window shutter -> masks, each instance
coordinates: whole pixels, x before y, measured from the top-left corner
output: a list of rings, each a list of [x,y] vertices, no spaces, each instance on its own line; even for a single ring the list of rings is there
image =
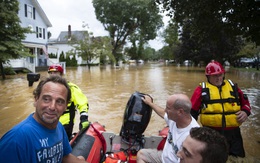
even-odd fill
[[[24,5],[25,9],[25,17],[27,17],[27,4]]]
[[[36,27],[36,38],[38,38],[38,27]]]
[[[37,18],[35,16],[35,7],[33,7],[33,19]]]
[[[45,28],[43,28],[43,39],[45,39]]]

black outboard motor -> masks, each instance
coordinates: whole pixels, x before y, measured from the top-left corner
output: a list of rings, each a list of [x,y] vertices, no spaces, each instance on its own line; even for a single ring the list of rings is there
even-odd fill
[[[152,109],[146,104],[142,101],[142,97],[147,94],[145,94],[138,92],[134,92],[127,103],[124,114],[123,123],[121,128],[120,135],[121,136],[123,141],[130,144],[140,143],[142,140],[143,135],[142,135],[148,125],[149,122],[151,117],[152,111]]]

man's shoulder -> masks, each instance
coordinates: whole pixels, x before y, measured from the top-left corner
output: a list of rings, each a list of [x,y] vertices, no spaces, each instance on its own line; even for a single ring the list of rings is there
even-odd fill
[[[69,86],[78,86],[76,84],[69,81],[67,82]]]
[[[12,141],[14,143],[18,142],[20,143],[24,142],[24,140],[26,137],[26,135],[30,135],[29,132],[31,132],[31,128],[29,124],[25,122],[29,122],[28,121],[27,119],[23,121],[15,126],[6,133],[4,135],[1,139],[3,141],[8,141],[11,145]]]
[[[191,116],[192,119],[191,123],[190,127],[191,125],[191,128],[196,127],[200,127],[199,123]]]
[[[71,82],[68,82],[68,84],[71,90],[80,89],[77,85]]]

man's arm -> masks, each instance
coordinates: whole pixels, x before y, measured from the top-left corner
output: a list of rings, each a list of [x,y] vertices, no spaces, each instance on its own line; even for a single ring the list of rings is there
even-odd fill
[[[165,110],[166,109],[161,108],[163,107],[158,106],[152,102],[152,100],[150,96],[146,95],[144,95],[143,99],[142,97],[143,102],[150,106],[160,117],[164,118]]]
[[[240,98],[241,111],[239,111],[236,113],[237,117],[237,121],[242,124],[242,123],[246,121],[248,116],[251,114],[251,108],[247,95],[242,93],[241,89],[238,88],[239,100]]]
[[[67,154],[69,155],[64,156],[62,162],[63,163],[86,163],[86,162],[83,156],[79,156],[77,157],[71,154]]]
[[[247,95],[242,92],[240,88],[238,88],[238,92],[241,105],[241,110],[245,112],[247,115],[248,117],[251,113],[251,108]]]
[[[70,83],[71,93],[73,97],[72,96],[73,101],[80,113],[84,112],[88,113],[88,108],[89,110],[88,100],[86,96],[78,86],[72,83]]]
[[[193,118],[197,120],[198,118],[201,105],[201,101],[202,101],[201,97],[201,93],[202,89],[201,86],[198,86],[194,91],[194,92],[191,98],[192,107],[190,112]]]
[[[72,91],[71,90],[72,94],[73,98],[72,98],[74,103],[79,111],[80,115],[80,119],[79,130],[82,130],[80,129],[85,128],[89,126],[88,117],[88,108],[89,110],[88,100],[84,93],[81,90],[77,85],[70,83],[71,87],[70,87]]]

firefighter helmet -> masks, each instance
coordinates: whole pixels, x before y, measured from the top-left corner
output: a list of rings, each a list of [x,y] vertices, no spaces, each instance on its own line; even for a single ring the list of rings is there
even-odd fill
[[[50,66],[49,65],[48,72],[48,73],[53,72],[60,72],[62,76],[63,72],[63,67],[59,64],[54,64]]]
[[[223,67],[219,62],[215,61],[211,61],[206,67],[205,72],[206,75],[215,75],[225,73],[225,71]]]

